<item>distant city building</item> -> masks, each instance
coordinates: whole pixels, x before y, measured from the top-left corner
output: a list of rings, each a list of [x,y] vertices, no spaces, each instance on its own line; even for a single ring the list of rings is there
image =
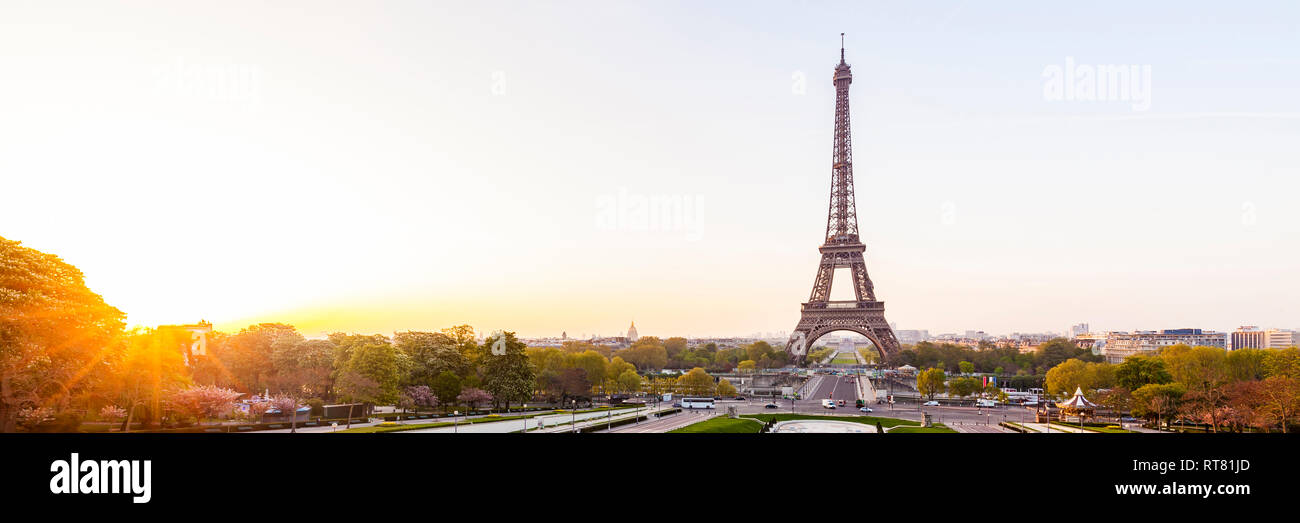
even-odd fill
[[[1071,339],[1076,346],[1082,348],[1091,349],[1094,354],[1102,354],[1107,340],[1107,334],[1083,332],[1083,333],[1075,334]]]
[[[1206,346],[1226,348],[1227,334],[1199,329],[1185,328],[1187,329],[1169,329],[1158,331],[1135,331],[1131,333],[1115,332],[1108,333],[1101,352],[1109,363],[1119,363],[1129,356],[1137,354],[1153,354],[1164,347],[1181,344],[1193,346]]]
[[[1071,326],[1069,330],[1069,337],[1076,338],[1082,335],[1090,333],[1089,325],[1086,323],[1082,323]]]
[[[635,325],[634,321],[633,321],[627,333],[627,342],[634,343],[639,337]]]
[[[901,344],[914,344],[923,341],[928,341],[931,337],[928,330],[901,330],[895,329],[896,335]]]
[[[1245,348],[1276,349],[1288,348],[1300,342],[1300,336],[1295,332],[1287,330],[1273,329],[1262,330],[1254,326],[1243,326],[1231,334],[1231,346],[1233,350]]]

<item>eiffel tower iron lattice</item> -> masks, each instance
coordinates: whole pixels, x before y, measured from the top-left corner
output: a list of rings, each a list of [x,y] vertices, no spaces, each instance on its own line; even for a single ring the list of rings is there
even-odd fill
[[[819,248],[822,255],[809,301],[801,305],[801,318],[785,348],[795,362],[804,362],[809,348],[819,337],[834,331],[852,331],[867,337],[878,349],[883,356],[899,351],[899,343],[884,316],[884,302],[876,300],[873,283],[868,275],[863,255],[865,248],[859,237],[853,180],[849,100],[848,93],[852,78],[850,66],[846,63],[842,44],[840,62],[834,69],[833,83],[836,89],[836,101],[831,190],[825,241]],[[837,268],[848,268],[856,299],[835,301],[830,300],[833,279]]]

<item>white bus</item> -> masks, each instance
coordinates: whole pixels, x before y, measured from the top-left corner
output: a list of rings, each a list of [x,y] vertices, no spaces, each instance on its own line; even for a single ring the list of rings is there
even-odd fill
[[[711,409],[715,408],[715,401],[713,398],[703,397],[684,397],[681,401],[682,408],[691,409]]]

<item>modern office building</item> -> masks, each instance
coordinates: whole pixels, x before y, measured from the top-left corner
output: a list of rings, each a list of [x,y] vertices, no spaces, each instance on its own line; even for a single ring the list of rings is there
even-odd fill
[[[1300,336],[1295,332],[1287,330],[1273,329],[1262,330],[1254,326],[1243,326],[1231,334],[1231,350],[1246,348],[1277,349],[1289,348],[1300,342]]]

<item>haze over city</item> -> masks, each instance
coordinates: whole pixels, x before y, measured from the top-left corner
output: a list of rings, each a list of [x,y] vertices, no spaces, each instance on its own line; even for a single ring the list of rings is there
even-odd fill
[[[743,3],[627,5],[595,2],[438,6],[414,2],[367,6],[313,2],[227,7],[151,3],[136,14],[87,4],[75,11],[35,2],[0,7],[0,166],[8,196],[0,210],[3,236],[60,256],[85,272],[88,285],[141,326],[208,320],[227,331],[268,320],[295,324],[303,333],[433,330],[458,323],[534,336],[617,334],[635,320],[643,335],[720,336],[791,330],[809,293],[826,224],[834,93],[830,80],[843,34],[854,77],[852,114],[858,216],[870,277],[898,328],[950,332],[1058,331],[1081,321],[1103,330],[1299,326],[1300,159],[1294,152],[1300,117],[1296,4],[1260,1],[1238,11],[1212,11],[1213,3],[1148,6],[1108,1],[1071,7],[1021,2],[983,13],[961,2],[807,5],[751,11]],[[1123,100],[1056,99],[1045,93],[1050,71],[1071,64],[1132,66],[1150,85]],[[276,30],[290,22],[302,29],[288,36]]]

